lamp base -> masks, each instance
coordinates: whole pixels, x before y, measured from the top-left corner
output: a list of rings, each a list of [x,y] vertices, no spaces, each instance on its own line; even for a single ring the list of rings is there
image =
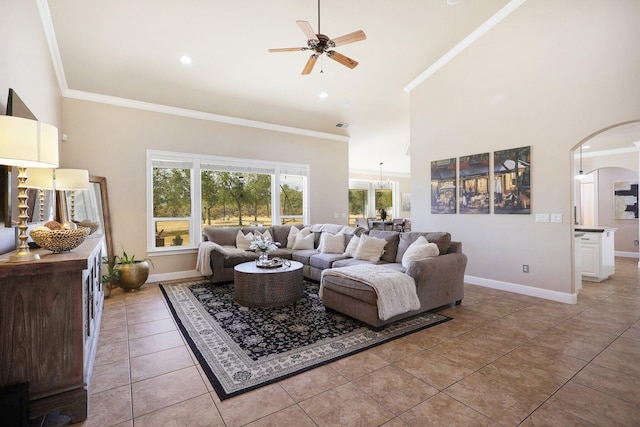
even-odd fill
[[[40,258],[39,254],[28,252],[25,253],[23,252],[18,251],[18,253],[9,256],[7,262],[27,262],[37,260],[41,259]]]

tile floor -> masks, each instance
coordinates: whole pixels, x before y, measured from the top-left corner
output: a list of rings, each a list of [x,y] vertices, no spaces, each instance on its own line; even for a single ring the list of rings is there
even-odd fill
[[[126,294],[116,290],[106,302],[96,363],[93,374],[90,415],[84,426],[278,426],[282,425],[439,426],[640,426],[640,276],[636,259],[618,259],[616,275],[599,285],[585,282],[576,306],[466,284],[463,305],[442,310],[454,320],[246,394],[220,402],[175,326],[157,285],[147,284],[139,292]]]

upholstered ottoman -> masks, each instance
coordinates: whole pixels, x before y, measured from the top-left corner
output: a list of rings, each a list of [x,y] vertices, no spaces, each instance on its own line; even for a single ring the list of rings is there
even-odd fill
[[[324,270],[322,275],[320,295],[326,308],[339,312],[361,321],[377,330],[381,329],[387,324],[420,313],[420,302],[415,291],[415,284],[414,279],[404,273],[382,266],[366,264]],[[390,310],[380,305],[379,296],[381,292],[379,284],[392,284],[391,291],[395,306],[393,312],[400,311],[400,314],[390,314]]]

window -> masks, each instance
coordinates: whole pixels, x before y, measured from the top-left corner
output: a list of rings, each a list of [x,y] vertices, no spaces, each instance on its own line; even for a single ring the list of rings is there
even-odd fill
[[[377,188],[375,182],[363,180],[350,180],[349,185],[349,224],[354,226],[358,218],[378,217],[381,210],[385,210],[388,218],[393,218],[393,213],[397,205],[396,198],[398,193],[397,188],[397,182],[392,182],[391,188]]]
[[[308,223],[308,165],[289,164],[154,151],[148,150],[147,158],[149,181],[148,185],[149,227],[148,251],[167,251],[184,248],[196,248],[200,242],[203,226],[228,226],[269,225],[290,222]]]

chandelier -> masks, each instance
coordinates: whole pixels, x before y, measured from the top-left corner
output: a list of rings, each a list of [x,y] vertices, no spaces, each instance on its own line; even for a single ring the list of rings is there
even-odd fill
[[[380,168],[380,180],[375,182],[374,184],[375,188],[380,189],[391,189],[393,185],[393,183],[389,180],[384,181],[383,178],[382,170],[383,162],[379,162]]]

